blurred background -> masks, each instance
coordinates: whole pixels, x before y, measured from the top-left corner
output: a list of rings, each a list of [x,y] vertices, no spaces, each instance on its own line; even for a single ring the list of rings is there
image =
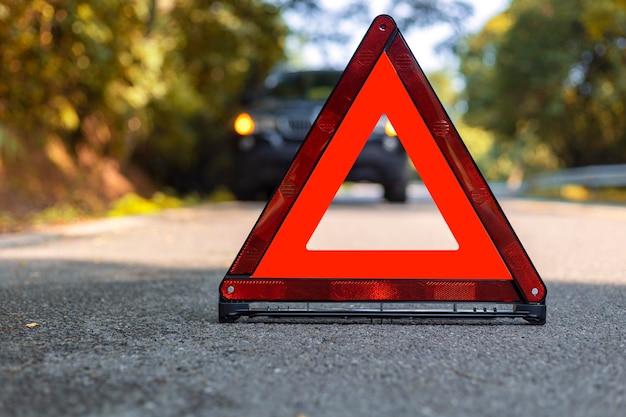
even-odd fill
[[[229,198],[228,184],[232,175],[232,124],[245,98],[275,67],[343,69],[374,16],[383,12],[393,16],[488,181],[503,181],[512,189],[550,197],[626,201],[626,0],[523,0],[473,1],[397,0],[393,1],[237,0],[105,0],[94,2],[74,0],[0,0],[0,231],[17,230],[21,225],[94,215],[156,210],[206,198]]]

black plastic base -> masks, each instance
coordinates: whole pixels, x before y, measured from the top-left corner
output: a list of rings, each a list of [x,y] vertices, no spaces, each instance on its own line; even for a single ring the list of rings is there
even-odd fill
[[[323,308],[311,307],[309,303],[305,303],[305,307],[294,308],[287,303],[285,307],[275,306],[253,307],[249,303],[233,302],[219,300],[219,322],[233,322],[242,317],[303,318],[334,318],[338,320],[352,318],[385,319],[408,318],[431,319],[484,319],[507,318],[521,318],[532,324],[541,325],[546,324],[546,304],[510,304],[499,307],[487,307],[481,308],[467,307],[467,303],[454,304],[451,309],[440,308],[440,304],[432,303],[432,308],[406,309],[402,308],[385,308],[385,304],[389,307],[390,303],[366,303],[379,308],[343,308],[346,303],[342,303],[335,308],[327,307],[333,303],[325,303]]]

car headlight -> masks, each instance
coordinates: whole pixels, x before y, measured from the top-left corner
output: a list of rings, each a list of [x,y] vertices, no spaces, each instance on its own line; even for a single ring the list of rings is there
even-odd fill
[[[252,134],[255,128],[255,123],[251,116],[247,113],[240,113],[236,118],[234,122],[234,128],[235,132],[242,136],[246,136]]]
[[[397,134],[394,128],[389,120],[387,120],[385,124],[385,133],[389,136],[393,137],[397,136]]]

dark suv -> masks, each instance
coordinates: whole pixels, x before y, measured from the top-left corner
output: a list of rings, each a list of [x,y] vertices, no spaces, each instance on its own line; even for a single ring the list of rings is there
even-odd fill
[[[267,199],[282,179],[292,161],[297,150],[303,141],[329,95],[341,76],[341,71],[314,71],[283,72],[268,78],[262,91],[235,120],[236,144],[232,190],[237,200]],[[391,202],[405,202],[408,175],[406,153],[384,115],[375,128],[346,179],[353,182],[369,182],[381,184],[384,189],[384,197]]]

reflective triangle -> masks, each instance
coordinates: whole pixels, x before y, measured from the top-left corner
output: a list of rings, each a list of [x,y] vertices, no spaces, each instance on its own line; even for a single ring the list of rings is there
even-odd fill
[[[547,290],[496,200],[390,16],[379,16],[374,21],[307,136],[283,180],[271,198],[222,282],[219,293],[225,302],[260,300],[294,300],[461,301],[522,302],[542,304]],[[457,250],[308,250],[306,245],[382,113],[387,115],[458,244]]]

